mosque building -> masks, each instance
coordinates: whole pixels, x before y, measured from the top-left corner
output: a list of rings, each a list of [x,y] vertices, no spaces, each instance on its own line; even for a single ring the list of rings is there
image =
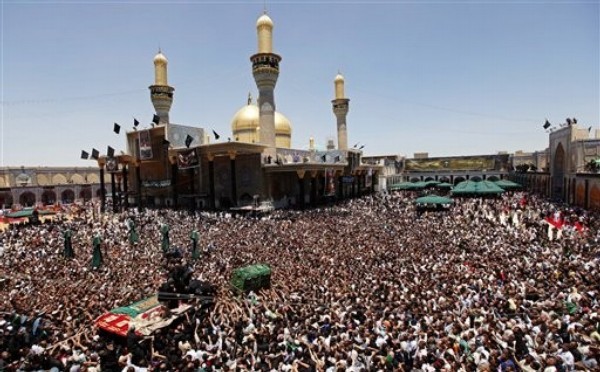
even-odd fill
[[[154,59],[155,81],[149,88],[151,100],[156,113],[152,128],[127,132],[128,155],[119,162],[121,167],[128,167],[129,202],[143,206],[188,206],[192,208],[222,209],[237,208],[267,203],[275,208],[315,205],[325,201],[348,198],[375,191],[380,166],[361,164],[362,150],[348,148],[346,120],[350,101],[345,95],[344,77],[338,73],[334,80],[334,98],[331,102],[337,128],[337,148],[331,143],[325,151],[315,149],[312,137],[308,150],[292,148],[292,123],[284,114],[276,110],[275,93],[282,58],[273,51],[273,22],[266,12],[257,19],[256,28],[258,45],[257,52],[250,57],[252,72],[258,91],[256,99],[249,94],[245,105],[236,112],[231,121],[232,136],[226,142],[217,138],[211,144],[209,135],[204,129],[172,123],[169,115],[175,90],[167,81],[168,59],[160,50]]]

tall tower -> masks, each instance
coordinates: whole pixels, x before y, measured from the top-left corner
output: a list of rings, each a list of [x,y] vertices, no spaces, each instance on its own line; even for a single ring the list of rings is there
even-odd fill
[[[155,74],[155,83],[149,87],[151,95],[151,100],[155,109],[156,113],[159,117],[159,125],[165,125],[169,123],[169,112],[172,104],[174,88],[168,85],[167,78],[167,67],[168,61],[164,54],[160,50],[154,58]]]
[[[279,74],[279,63],[282,57],[272,52],[272,37],[273,23],[268,15],[265,13],[258,18],[256,26],[257,30],[258,46],[258,52],[250,57],[252,64],[252,71],[259,93],[258,99],[259,115],[259,141],[270,148],[266,151],[274,153],[276,145],[275,120],[275,111],[274,90]]]
[[[346,117],[349,110],[349,99],[345,98],[344,87],[344,78],[339,72],[334,79],[335,91],[335,99],[332,100],[333,110],[337,120],[338,149],[341,150],[348,150]]]

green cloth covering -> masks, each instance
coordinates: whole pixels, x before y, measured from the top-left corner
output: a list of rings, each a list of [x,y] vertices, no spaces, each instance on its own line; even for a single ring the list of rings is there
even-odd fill
[[[254,265],[248,266],[242,268],[234,269],[231,280],[231,285],[235,288],[241,291],[245,291],[256,290],[270,286],[271,268],[265,264],[258,264]]]
[[[574,314],[577,310],[577,308],[578,308],[576,304],[568,301],[567,302],[566,300],[565,305],[570,315]]]
[[[167,252],[168,251],[170,246],[169,231],[169,226],[166,224],[162,224],[160,229],[162,236],[161,247],[163,252]]]
[[[74,256],[74,252],[72,246],[72,232],[70,229],[66,229],[63,233],[64,243],[64,249],[63,253],[65,258],[73,258]]]
[[[122,314],[130,316],[132,319],[145,312],[160,305],[156,295],[154,295],[131,304],[127,306],[120,307],[110,310],[111,313],[118,314]]]
[[[200,251],[198,248],[199,233],[197,230],[193,230],[190,234],[190,238],[192,241],[192,259],[197,260],[200,256]]]
[[[129,231],[129,237],[128,235],[129,242],[130,244],[134,244],[138,242],[139,240],[139,236],[136,230],[135,223],[132,219],[129,219],[127,225],[128,223]]]
[[[98,234],[94,236],[93,241],[93,253],[91,265],[93,268],[97,268],[101,266],[103,262],[103,259],[101,250],[100,245],[101,247],[101,238],[99,234]]]

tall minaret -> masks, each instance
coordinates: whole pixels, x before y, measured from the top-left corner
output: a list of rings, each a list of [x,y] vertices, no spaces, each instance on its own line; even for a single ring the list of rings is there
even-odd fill
[[[259,142],[269,147],[268,151],[273,153],[276,146],[275,119],[275,111],[274,90],[279,73],[279,63],[282,57],[272,52],[272,37],[273,23],[269,16],[265,13],[259,17],[256,24],[258,41],[258,52],[251,57],[253,75],[259,92],[258,100],[259,114],[259,129],[260,127]]]
[[[168,61],[164,54],[163,55],[159,48],[158,54],[154,57],[155,75],[155,83],[149,87],[151,94],[151,99],[157,115],[159,116],[159,125],[165,125],[169,123],[169,112],[172,104],[174,88],[168,85],[167,78],[167,67]]]
[[[346,117],[349,110],[349,99],[345,98],[344,87],[344,78],[339,72],[334,79],[335,91],[335,98],[332,102],[333,107],[333,111],[337,119],[337,125],[338,147],[339,150],[348,150]]]

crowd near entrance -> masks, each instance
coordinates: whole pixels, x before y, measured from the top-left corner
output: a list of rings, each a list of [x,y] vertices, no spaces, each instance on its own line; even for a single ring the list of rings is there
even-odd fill
[[[549,371],[598,370],[600,359],[600,252],[598,247],[600,216],[596,212],[555,203],[487,180],[456,185],[429,180],[413,191],[408,184],[396,185],[397,190],[303,210],[276,210],[258,215],[149,209],[99,213],[90,203],[57,214],[50,222],[15,225],[0,234],[0,370],[101,371],[250,371]],[[24,205],[31,198],[22,193]]]

